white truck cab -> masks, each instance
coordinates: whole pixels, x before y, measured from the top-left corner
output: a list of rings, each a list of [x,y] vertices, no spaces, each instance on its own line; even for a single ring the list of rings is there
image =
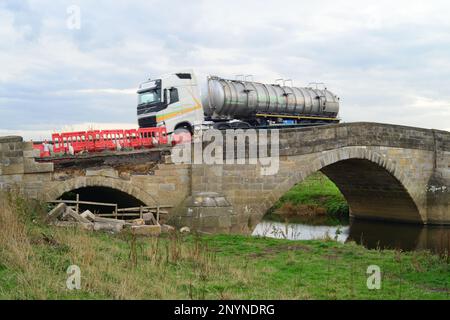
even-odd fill
[[[138,104],[137,111],[139,127],[152,127],[165,126],[169,134],[178,129],[186,129],[193,133],[194,127],[203,125],[204,119],[204,114],[197,80],[192,70],[188,70],[182,72],[167,74],[156,80],[149,80],[141,84],[138,91]]]

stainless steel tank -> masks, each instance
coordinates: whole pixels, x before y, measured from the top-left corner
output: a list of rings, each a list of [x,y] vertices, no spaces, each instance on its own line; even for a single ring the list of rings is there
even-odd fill
[[[229,80],[217,77],[208,77],[206,87],[203,92],[203,104],[206,115],[213,117],[249,118],[257,114],[303,115],[329,117],[336,118],[339,111],[339,98],[331,92],[326,89],[321,90],[312,88],[303,88],[283,86],[275,84],[264,84],[255,82],[245,81]]]

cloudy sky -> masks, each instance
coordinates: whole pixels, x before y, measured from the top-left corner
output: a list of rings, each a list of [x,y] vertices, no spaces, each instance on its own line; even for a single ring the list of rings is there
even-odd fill
[[[0,134],[21,134],[27,138],[42,139],[54,131],[78,129],[136,127],[136,88],[142,80],[180,69],[193,68],[202,74],[210,73],[231,78],[238,74],[253,74],[255,80],[272,82],[278,78],[292,78],[297,86],[324,81],[330,89],[341,97],[341,117],[344,122],[363,121],[382,122],[450,130],[450,1],[391,1],[299,1],[177,1],[45,0],[0,0]],[[81,12],[80,29],[76,28],[74,17],[77,7]]]

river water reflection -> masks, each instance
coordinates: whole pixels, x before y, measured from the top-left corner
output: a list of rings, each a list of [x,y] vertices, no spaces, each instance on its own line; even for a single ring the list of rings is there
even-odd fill
[[[352,219],[349,225],[345,226],[315,226],[302,224],[284,223],[268,221],[264,221],[258,224],[253,233],[254,236],[263,236],[296,240],[303,240],[322,239],[328,237],[341,242],[354,241],[370,249],[380,248],[383,249],[400,249],[405,251],[428,250],[438,253],[448,252],[450,249],[450,226],[429,226],[371,221]]]

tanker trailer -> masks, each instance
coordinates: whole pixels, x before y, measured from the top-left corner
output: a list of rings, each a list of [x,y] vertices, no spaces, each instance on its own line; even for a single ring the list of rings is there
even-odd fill
[[[253,81],[224,79],[216,76],[208,76],[199,81],[192,70],[167,74],[156,79],[143,82],[138,89],[138,104],[137,111],[139,127],[149,127],[166,126],[167,132],[171,133],[179,129],[186,129],[192,133],[195,128],[208,128],[227,129],[232,128],[304,126],[338,123],[339,98],[326,88],[298,87],[275,84],[265,84]]]

